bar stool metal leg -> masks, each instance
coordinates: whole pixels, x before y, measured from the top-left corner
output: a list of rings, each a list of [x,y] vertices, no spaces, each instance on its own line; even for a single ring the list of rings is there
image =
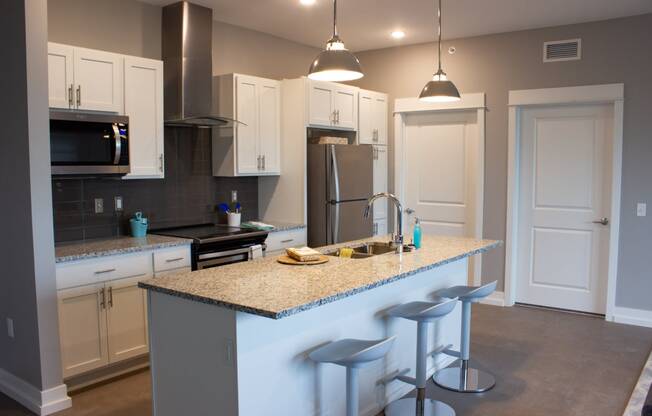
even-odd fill
[[[346,416],[357,416],[359,407],[359,397],[358,374],[358,369],[353,367],[346,367],[346,400],[347,398],[346,406]]]
[[[462,301],[462,324],[461,339],[460,360],[456,361],[452,366],[439,371],[433,376],[433,380],[438,386],[452,391],[461,392],[478,393],[487,391],[494,387],[495,383],[495,378],[489,373],[473,368],[469,366],[470,351],[471,301]]]

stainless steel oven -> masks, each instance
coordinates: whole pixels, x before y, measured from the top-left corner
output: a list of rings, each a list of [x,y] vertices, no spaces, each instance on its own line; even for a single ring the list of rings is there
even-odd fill
[[[215,267],[240,262],[252,260],[263,257],[264,245],[257,244],[249,247],[220,251],[198,254],[196,264],[196,269],[198,270]]]
[[[107,114],[84,113],[65,111],[50,111],[50,146],[52,175],[91,175],[104,174],[123,175],[129,173],[130,169],[129,160],[129,120],[127,116]]]

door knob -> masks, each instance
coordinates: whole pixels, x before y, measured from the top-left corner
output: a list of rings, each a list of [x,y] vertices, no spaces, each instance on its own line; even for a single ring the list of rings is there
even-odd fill
[[[410,215],[414,213],[415,211],[414,209],[410,208],[406,208],[405,211],[406,214]]]
[[[605,217],[602,218],[598,220],[593,221],[593,223],[598,224],[605,225],[605,226],[609,224],[609,219]]]

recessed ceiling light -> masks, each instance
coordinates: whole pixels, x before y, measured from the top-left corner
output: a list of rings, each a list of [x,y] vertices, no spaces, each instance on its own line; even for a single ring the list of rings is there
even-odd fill
[[[316,2],[316,0],[300,0],[300,3],[305,6],[310,6],[315,4]]]
[[[405,37],[405,32],[404,32],[400,30],[398,30],[391,32],[391,34],[392,38],[397,39],[401,39]]]

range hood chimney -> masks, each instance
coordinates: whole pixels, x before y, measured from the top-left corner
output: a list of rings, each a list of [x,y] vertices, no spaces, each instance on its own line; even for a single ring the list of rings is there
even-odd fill
[[[162,13],[162,53],[164,64],[165,89],[164,94],[164,117],[166,126],[211,128],[212,127],[229,127],[239,122],[230,118],[211,114],[212,94],[212,28],[213,22],[211,9],[184,1],[164,7]]]

